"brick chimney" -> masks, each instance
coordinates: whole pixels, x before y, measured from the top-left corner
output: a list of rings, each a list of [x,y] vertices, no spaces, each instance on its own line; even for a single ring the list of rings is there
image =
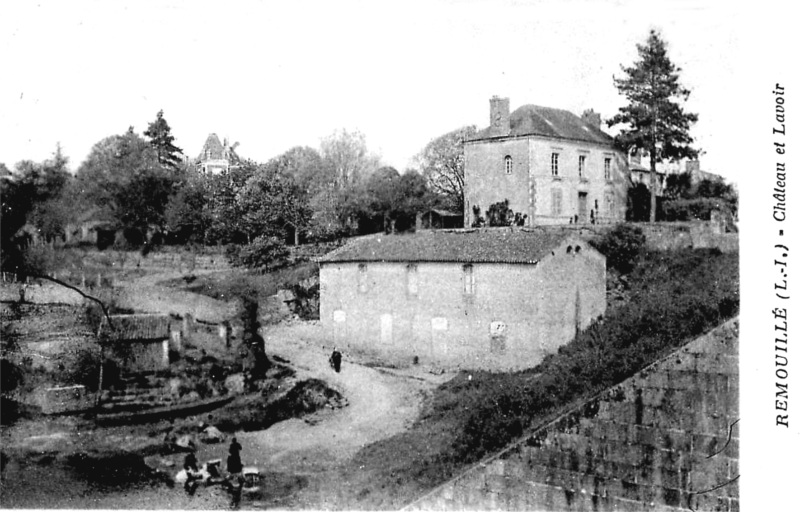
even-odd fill
[[[493,96],[490,100],[490,124],[491,134],[495,136],[509,135],[511,129],[510,124],[509,98],[500,98],[497,96]]]
[[[601,127],[601,118],[600,113],[596,113],[593,109],[589,109],[584,111],[581,117],[582,121],[598,129],[602,128]]]

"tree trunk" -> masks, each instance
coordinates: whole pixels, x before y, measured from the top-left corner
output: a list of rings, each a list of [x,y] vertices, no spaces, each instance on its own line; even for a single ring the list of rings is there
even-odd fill
[[[657,198],[657,194],[656,185],[657,181],[656,176],[655,161],[653,157],[651,159],[650,182],[650,203],[649,222],[653,224],[656,220]]]

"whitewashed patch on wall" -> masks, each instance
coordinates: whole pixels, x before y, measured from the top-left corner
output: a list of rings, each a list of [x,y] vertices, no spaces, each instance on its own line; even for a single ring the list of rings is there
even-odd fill
[[[431,319],[432,330],[438,330],[443,331],[448,329],[448,323],[447,318],[443,317],[435,317]]]
[[[345,311],[341,310],[335,310],[333,313],[333,318],[334,322],[339,323],[344,323],[346,320],[346,315]]]
[[[381,342],[387,344],[392,343],[392,322],[393,324],[392,314],[387,313],[381,315],[380,319],[381,335]]]
[[[506,323],[501,321],[493,321],[490,325],[490,336],[500,336],[505,334],[507,327]]]

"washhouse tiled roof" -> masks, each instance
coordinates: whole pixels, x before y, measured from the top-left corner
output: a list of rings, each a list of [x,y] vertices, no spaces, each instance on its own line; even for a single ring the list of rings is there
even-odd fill
[[[152,314],[130,314],[126,315],[109,315],[114,329],[109,329],[108,322],[105,317],[102,319],[99,331],[99,335],[108,334],[111,339],[122,340],[158,340],[170,337],[170,331],[171,317],[168,315]]]
[[[506,134],[493,133],[491,128],[486,128],[478,132],[469,140],[476,140],[533,135],[589,142],[612,146],[613,138],[597,127],[584,121],[579,117],[567,110],[531,105],[523,105],[510,114],[510,132]]]
[[[473,263],[522,263],[535,264],[570,236],[566,234],[505,228],[491,228],[489,229],[445,230],[435,230],[403,235],[373,235],[357,238],[321,258],[320,263],[339,262],[450,262]]]

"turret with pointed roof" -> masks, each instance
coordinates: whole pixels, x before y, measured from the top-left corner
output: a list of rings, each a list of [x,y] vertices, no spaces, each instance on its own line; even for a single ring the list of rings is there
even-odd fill
[[[195,165],[197,169],[206,173],[216,174],[222,172],[227,172],[230,168],[238,166],[240,162],[240,158],[234,150],[239,145],[236,143],[230,147],[226,138],[222,143],[216,133],[211,133],[207,138],[200,153],[195,162]]]

